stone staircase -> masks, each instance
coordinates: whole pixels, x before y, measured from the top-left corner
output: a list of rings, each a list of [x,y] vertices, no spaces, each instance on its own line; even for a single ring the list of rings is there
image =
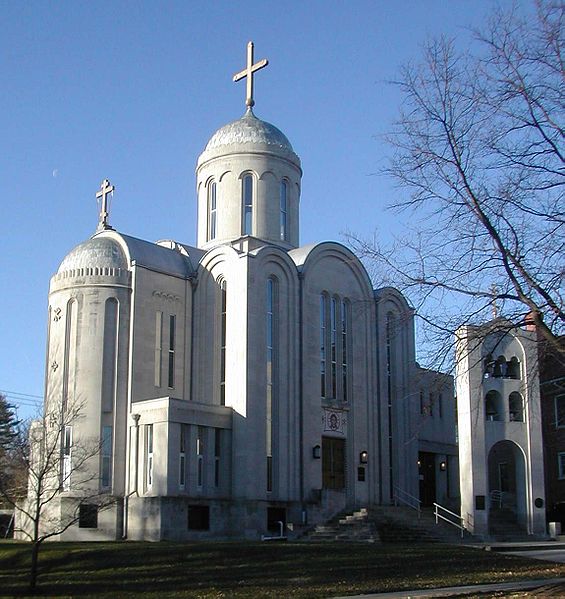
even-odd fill
[[[423,509],[419,520],[415,511],[406,507],[382,506],[369,509],[363,508],[351,514],[340,514],[324,524],[318,525],[303,537],[303,540],[318,542],[334,542],[339,541],[379,543],[432,543],[437,542],[455,544],[474,542],[480,540],[466,533],[461,539],[460,530],[440,520],[439,524],[435,524],[435,517],[432,509]]]
[[[516,516],[513,511],[506,509],[491,509],[489,516],[489,536],[498,542],[517,542],[531,540],[532,537],[528,537],[523,528],[518,525]]]
[[[374,522],[372,521],[366,508],[363,508],[350,514],[340,514],[324,524],[318,525],[306,535],[306,540],[317,542],[333,542],[338,541],[376,543],[380,540]]]

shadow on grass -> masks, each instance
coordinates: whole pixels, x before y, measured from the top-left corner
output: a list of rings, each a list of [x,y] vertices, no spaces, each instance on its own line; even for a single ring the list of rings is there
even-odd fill
[[[50,596],[101,597],[153,596],[158,597],[324,597],[341,594],[478,583],[565,575],[565,566],[488,553],[471,549],[438,545],[407,545],[318,544],[200,543],[141,543],[126,542],[89,544],[52,543],[43,547],[40,562],[39,586],[41,594]],[[30,549],[20,546],[0,546],[0,593],[9,596],[25,596]]]

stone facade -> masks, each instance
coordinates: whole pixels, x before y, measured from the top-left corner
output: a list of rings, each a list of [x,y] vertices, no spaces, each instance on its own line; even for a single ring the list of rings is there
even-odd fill
[[[172,241],[152,243],[118,233],[107,225],[69,253],[52,279],[49,296],[49,332],[47,356],[46,406],[65,406],[79,401],[83,416],[73,424],[69,456],[70,478],[60,482],[59,505],[85,502],[95,507],[62,535],[61,539],[170,539],[247,537],[277,534],[281,523],[290,535],[341,510],[392,503],[399,493],[416,497],[422,492],[419,458],[424,455],[434,474],[429,499],[457,498],[457,472],[452,378],[421,369],[415,362],[413,311],[397,289],[374,289],[361,261],[345,246],[332,242],[299,247],[300,161],[283,133],[248,110],[245,116],[216,131],[197,162],[198,248]],[[100,453],[90,466],[92,475],[88,493],[73,485],[72,450],[92,438],[100,441]],[[92,517],[109,496],[116,501]]]

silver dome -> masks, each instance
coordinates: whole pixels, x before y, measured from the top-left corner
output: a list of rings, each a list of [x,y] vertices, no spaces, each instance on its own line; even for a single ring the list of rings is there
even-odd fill
[[[86,268],[113,268],[128,269],[127,259],[119,243],[115,240],[109,237],[99,236],[90,239],[76,246],[62,261],[57,272],[61,273],[75,269]]]
[[[253,145],[254,147],[248,149],[271,152],[282,155],[295,161],[299,160],[286,136],[275,126],[256,117],[250,109],[243,117],[224,126],[217,130],[208,142],[199,162],[206,156],[223,154],[223,150],[231,152],[241,145]]]

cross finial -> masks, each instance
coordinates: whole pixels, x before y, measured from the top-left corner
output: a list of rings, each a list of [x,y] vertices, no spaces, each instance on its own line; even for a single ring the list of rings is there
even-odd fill
[[[108,179],[104,179],[99,190],[96,194],[96,198],[101,200],[101,205],[99,217],[99,221],[97,231],[111,229],[109,222],[109,216],[108,195],[113,193],[115,188]]]
[[[254,55],[254,45],[252,41],[249,41],[247,47],[247,65],[245,69],[237,73],[233,77],[233,81],[236,82],[246,77],[247,78],[246,97],[246,106],[251,109],[255,103],[253,97],[253,77],[255,72],[267,66],[268,64],[268,59],[263,59],[254,64],[253,65]]]

